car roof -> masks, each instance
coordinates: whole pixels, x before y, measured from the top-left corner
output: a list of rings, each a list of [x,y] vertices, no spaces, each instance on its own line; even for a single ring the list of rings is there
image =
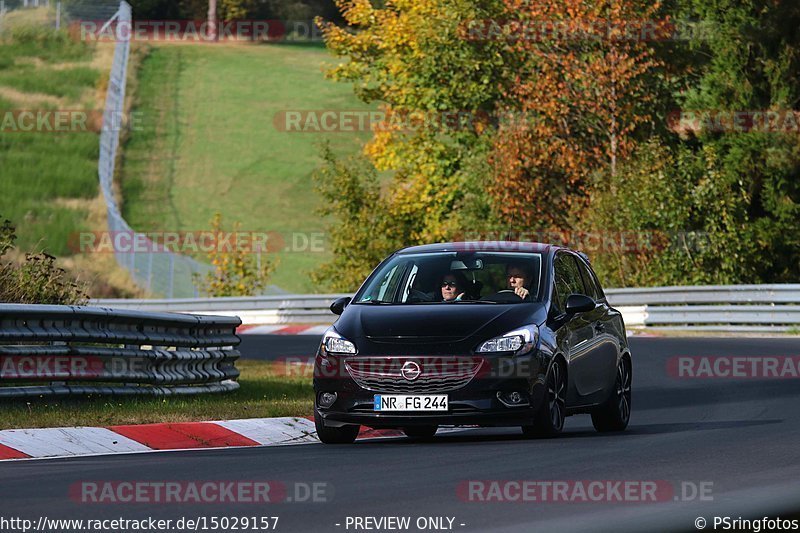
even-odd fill
[[[396,251],[399,254],[446,252],[458,251],[476,252],[480,251],[489,252],[503,252],[546,253],[560,249],[567,250],[569,249],[559,246],[550,244],[531,242],[503,241],[465,241],[461,242],[454,242],[430,244],[409,247]]]

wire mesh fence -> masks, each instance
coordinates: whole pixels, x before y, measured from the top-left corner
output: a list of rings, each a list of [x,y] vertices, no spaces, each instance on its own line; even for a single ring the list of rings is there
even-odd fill
[[[124,218],[118,204],[113,184],[120,143],[120,118],[125,116],[125,101],[129,58],[131,51],[130,39],[118,38],[113,41],[114,54],[107,87],[100,140],[98,167],[98,176],[107,211],[108,233],[112,236],[120,236],[136,246],[113,246],[116,262],[129,272],[136,284],[153,297],[185,298],[202,296],[197,287],[197,278],[203,279],[214,270],[210,265],[181,254],[150,238],[147,233],[135,231]],[[68,31],[79,39],[82,32],[73,32],[83,24],[102,35],[117,35],[115,28],[131,28],[133,21],[132,7],[125,0],[0,0],[0,32],[17,26],[42,25]],[[263,291],[269,294],[278,294],[286,292],[271,284]],[[128,33],[122,30],[119,35]]]
[[[161,244],[150,240],[146,234],[135,232],[124,219],[117,204],[112,186],[120,138],[120,132],[113,122],[123,113],[127,78],[127,69],[130,52],[130,40],[116,40],[114,57],[109,79],[100,143],[100,154],[98,168],[100,184],[107,207],[108,228],[111,234],[127,235],[137,243],[142,243],[147,252],[115,250],[115,256],[118,263],[130,273],[137,285],[154,295],[160,295],[168,298],[195,297],[199,295],[194,282],[194,275],[204,275],[211,271],[211,267],[186,256],[171,252]],[[96,17],[103,12],[104,6],[76,1],[66,9],[74,20]],[[131,6],[123,0],[108,20],[109,24],[132,24]]]
[[[18,24],[25,25],[37,25],[53,27],[57,29],[61,26],[63,8],[60,1],[40,0],[0,0],[0,33]]]

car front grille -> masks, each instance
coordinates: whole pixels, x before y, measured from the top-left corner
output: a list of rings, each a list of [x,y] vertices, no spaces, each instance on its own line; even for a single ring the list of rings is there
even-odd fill
[[[361,388],[376,392],[409,394],[432,393],[442,393],[457,390],[467,385],[478,374],[485,360],[476,357],[360,357],[349,359],[344,363],[348,372],[352,378]],[[416,363],[419,373],[418,377],[409,379],[403,375],[403,367],[409,362]]]

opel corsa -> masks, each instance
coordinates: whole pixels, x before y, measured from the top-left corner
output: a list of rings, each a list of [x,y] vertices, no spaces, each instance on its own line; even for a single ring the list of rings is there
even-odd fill
[[[391,254],[370,275],[353,297],[338,298],[330,307],[339,317],[324,335],[315,358],[314,377],[316,432],[323,443],[353,443],[361,426],[401,429],[409,438],[432,438],[440,426],[519,426],[525,435],[548,437],[561,433],[567,416],[588,413],[598,432],[621,431],[627,427],[631,412],[632,361],[621,313],[610,306],[586,255],[555,245],[511,242],[462,242],[409,247]]]

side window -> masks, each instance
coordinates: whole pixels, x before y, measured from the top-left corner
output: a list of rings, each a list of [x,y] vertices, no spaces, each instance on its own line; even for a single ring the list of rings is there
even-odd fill
[[[396,289],[400,282],[404,269],[402,264],[397,264],[386,274],[378,288],[378,294],[374,296],[373,300],[386,301],[394,296]]]
[[[556,256],[554,264],[555,280],[555,301],[557,308],[560,312],[564,311],[567,298],[572,294],[584,294],[585,292],[583,283],[576,259],[571,254],[561,253]]]
[[[589,266],[582,260],[579,260],[578,263],[581,274],[583,278],[585,290],[584,294],[591,297],[596,300],[604,299],[604,293],[600,287],[596,277]]]

